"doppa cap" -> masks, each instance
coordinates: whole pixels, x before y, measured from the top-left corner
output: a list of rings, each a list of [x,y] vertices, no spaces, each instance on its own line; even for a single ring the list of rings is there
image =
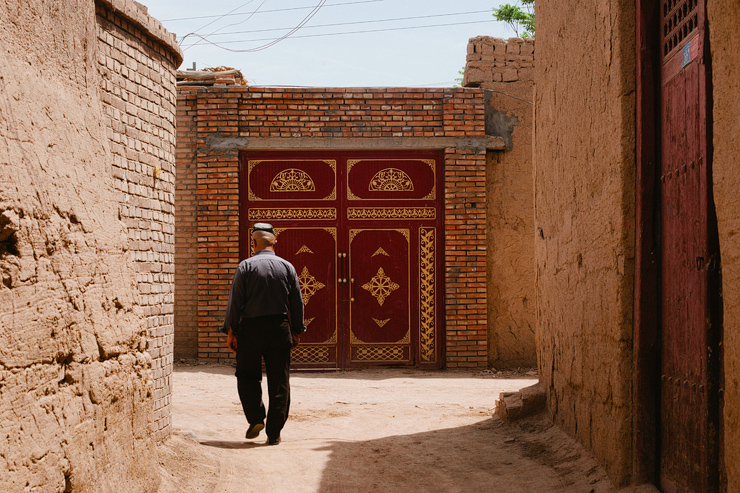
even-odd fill
[[[274,235],[275,233],[272,225],[267,223],[255,223],[253,227],[253,232],[260,231],[264,231]]]

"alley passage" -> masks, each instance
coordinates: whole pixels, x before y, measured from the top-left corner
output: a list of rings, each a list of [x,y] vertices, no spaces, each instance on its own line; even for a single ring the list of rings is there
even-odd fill
[[[614,491],[603,471],[589,454],[547,422],[543,415],[514,424],[505,424],[492,414],[499,392],[516,390],[537,382],[533,372],[500,377],[490,373],[449,371],[428,372],[404,369],[391,369],[328,373],[293,373],[291,415],[282,434],[283,444],[266,447],[264,433],[254,442],[243,439],[247,425],[240,408],[232,367],[199,365],[176,367],[173,378],[173,437],[159,448],[162,479],[161,492],[199,491],[208,492],[345,492],[350,491],[407,492],[451,492]]]

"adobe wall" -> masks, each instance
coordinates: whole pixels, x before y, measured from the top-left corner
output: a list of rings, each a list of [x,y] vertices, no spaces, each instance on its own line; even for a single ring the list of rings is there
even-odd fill
[[[534,68],[534,39],[512,38],[508,40],[479,36],[469,40],[464,85],[488,89],[485,93],[487,134],[504,137],[506,152],[490,152],[487,156],[486,174],[488,247],[487,254],[488,320],[488,365],[500,369],[537,366],[535,338],[535,291],[532,156],[532,139]]]
[[[724,306],[724,390],[724,428],[725,464],[730,491],[740,491],[740,245],[737,240],[740,229],[740,200],[737,195],[740,188],[740,121],[737,116],[740,112],[740,38],[737,34],[737,21],[740,17],[740,4],[730,0],[707,0],[712,70],[713,98],[713,173],[714,195],[718,221],[722,270],[722,290]]]
[[[231,86],[178,86],[178,136],[185,138],[178,144],[177,165],[191,180],[188,194],[178,198],[178,224],[197,225],[197,258],[193,253],[194,244],[178,234],[178,259],[177,292],[183,284],[197,285],[197,306],[197,356],[200,361],[229,362],[233,357],[226,347],[224,337],[217,332],[222,323],[230,285],[239,257],[239,150],[244,149],[445,149],[445,279],[446,367],[487,367],[485,225],[486,217],[485,168],[487,142],[493,141],[498,149],[502,139],[491,139],[485,135],[483,90],[477,89],[366,88],[290,89]],[[180,271],[181,259],[196,265],[197,271]],[[178,295],[176,313],[187,302]]]
[[[133,2],[70,0],[61,8],[45,0],[9,0],[0,4],[0,137],[0,418],[0,491],[153,491],[157,485],[155,437],[168,432],[168,420],[156,419],[156,413],[168,412],[162,391],[162,352],[155,351],[166,341],[167,315],[154,312],[159,299],[150,293],[171,288],[171,283],[151,273],[168,269],[153,251],[171,249],[172,240],[163,234],[164,224],[172,222],[166,183],[173,183],[172,152],[173,106],[162,101],[174,101],[174,69],[182,58],[173,38]],[[157,164],[165,178],[156,183],[150,178]]]
[[[537,332],[540,379],[547,392],[548,408],[556,423],[594,452],[616,484],[628,483],[631,472],[631,429],[632,327],[634,268],[635,167],[635,4],[627,0],[588,2],[537,2],[537,63],[535,67],[534,173],[535,189],[535,248],[537,287]]]

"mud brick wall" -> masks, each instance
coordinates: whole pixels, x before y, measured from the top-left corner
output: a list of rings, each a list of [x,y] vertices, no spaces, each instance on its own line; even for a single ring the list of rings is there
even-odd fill
[[[489,152],[486,170],[488,252],[487,257],[488,313],[488,350],[489,364],[496,369],[509,369],[536,366],[535,315],[534,224],[532,166],[533,143],[532,139],[534,111],[533,101],[534,39],[504,39],[480,36],[469,39],[464,85],[487,89],[485,96],[487,134],[503,137],[506,146],[505,152]]]
[[[174,70],[182,58],[173,38],[135,2],[78,0],[64,1],[64,8],[52,8],[43,0],[8,0],[0,8],[3,49],[0,58],[0,210],[0,468],[0,491],[155,491],[158,483],[155,438],[168,431],[165,421],[155,419],[155,400],[161,375],[157,370],[163,353],[154,351],[167,328],[166,313],[155,313],[151,292],[171,292],[172,281],[155,277],[172,266],[148,252],[171,248],[171,188],[173,174]],[[169,191],[149,180],[156,165],[165,170]]]
[[[493,82],[503,82],[532,81],[534,77],[534,56],[535,42],[534,38],[510,38],[506,40],[487,36],[479,36],[470,39],[468,43],[466,65],[464,73],[464,86],[476,87]]]
[[[540,380],[547,393],[548,408],[555,422],[594,453],[617,485],[628,483],[632,474],[633,364],[633,330],[635,235],[635,51],[635,2],[617,1],[598,0],[565,7],[559,2],[537,2],[537,49],[534,134],[535,244],[537,291],[537,328]]]
[[[197,285],[197,356],[200,361],[227,362],[233,359],[217,329],[221,326],[231,280],[239,258],[239,149],[292,148],[412,148],[445,149],[445,197],[446,363],[448,367],[485,367],[487,363],[485,260],[486,251],[485,230],[485,177],[486,141],[482,89],[341,88],[321,89],[299,89],[179,86],[178,91],[178,136],[189,141],[178,141],[177,171],[195,178],[178,197],[178,225],[197,225],[197,258],[188,235],[178,233],[176,291]],[[176,311],[192,309],[191,301],[177,296]],[[190,327],[177,325],[176,332],[183,330],[183,341],[191,340]],[[197,266],[197,272],[188,270],[187,263]]]
[[[740,39],[737,35],[736,23],[740,16],[740,4],[727,0],[708,0],[707,5],[712,68],[713,132],[713,146],[712,167],[715,205],[717,213],[722,269],[722,285],[724,328],[724,459],[727,475],[728,491],[740,491],[740,244],[737,237],[740,232],[740,200],[737,192],[740,187],[740,142],[737,137],[740,133],[740,120],[737,116],[740,111]]]

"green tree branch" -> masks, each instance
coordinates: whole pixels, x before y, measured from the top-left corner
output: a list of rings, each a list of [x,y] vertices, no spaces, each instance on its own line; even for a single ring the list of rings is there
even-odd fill
[[[514,31],[517,37],[525,38],[534,36],[535,32],[535,23],[534,0],[518,0],[517,5],[505,4],[493,9],[493,15],[496,20],[507,23]]]

